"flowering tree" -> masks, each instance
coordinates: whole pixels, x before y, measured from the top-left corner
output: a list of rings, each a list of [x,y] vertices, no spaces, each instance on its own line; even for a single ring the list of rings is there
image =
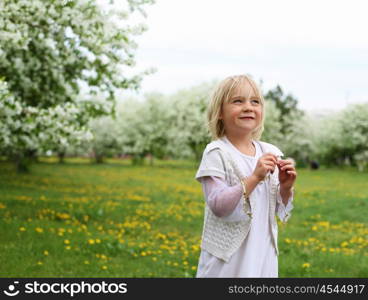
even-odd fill
[[[211,92],[215,85],[215,82],[206,82],[187,89],[183,89],[174,94],[169,97],[171,103],[170,116],[170,123],[173,125],[168,128],[168,136],[169,140],[168,147],[168,152],[172,157],[179,158],[177,157],[186,158],[193,157],[198,161],[201,157],[205,145],[210,142],[211,138],[210,134],[208,130],[206,112]]]
[[[355,104],[350,106],[341,113],[339,120],[340,127],[340,131],[342,136],[342,142],[345,155],[353,165],[356,165],[361,172],[368,166],[368,103],[362,104]]]
[[[20,100],[17,100],[8,90],[5,82],[0,80],[0,154],[5,155],[13,159],[16,164],[19,171],[25,171],[27,168],[27,161],[32,155],[44,152],[48,150],[54,150],[62,147],[66,148],[72,144],[77,144],[89,140],[93,137],[86,126],[82,126],[75,120],[80,119],[84,119],[86,115],[80,107],[73,103],[59,104],[55,106],[47,108],[38,108],[27,105]]]
[[[318,130],[316,130],[315,139],[314,143],[318,146],[316,150],[317,157],[325,164],[328,166],[345,165],[356,165],[361,172],[368,166],[368,108],[368,104],[364,104],[354,104],[339,112],[331,114],[320,120],[317,124]]]
[[[206,117],[205,113],[211,85],[206,83],[187,90],[182,90],[174,94],[167,96],[157,93],[146,94],[143,102],[137,99],[131,98],[126,99],[117,105],[116,120],[117,126],[109,126],[112,132],[116,128],[115,136],[117,140],[116,144],[120,153],[131,155],[133,156],[133,163],[142,163],[145,156],[151,155],[151,165],[154,157],[161,159],[165,157],[180,158],[188,158],[199,157],[203,151],[202,147],[211,139],[206,126]],[[100,138],[108,142],[110,134],[103,134]],[[94,131],[94,135],[99,133]]]
[[[145,29],[144,25],[128,26],[127,21],[130,13],[136,10],[142,10],[142,5],[153,2],[149,0],[127,0],[129,11],[107,6],[103,8],[94,0],[86,1],[82,0],[64,1],[52,0],[48,1],[36,0],[31,1],[23,0],[16,1],[4,0],[0,3],[0,36],[1,40],[0,57],[0,74],[7,83],[7,91],[13,96],[4,98],[13,103],[22,117],[21,126],[36,127],[36,118],[40,118],[52,120],[62,112],[67,114],[73,109],[72,117],[62,119],[75,124],[62,124],[67,128],[81,131],[90,116],[104,115],[108,111],[105,105],[96,104],[91,101],[78,103],[80,87],[84,84],[92,94],[98,92],[106,94],[105,101],[114,99],[114,92],[118,89],[137,88],[143,76],[151,71],[128,76],[125,68],[134,66],[134,51],[137,46],[133,39],[134,35],[141,34]],[[2,147],[1,153],[9,153],[9,148],[19,153],[18,157],[22,157],[40,145],[35,141],[39,138],[41,144],[47,143],[45,139],[61,132],[53,131],[52,127],[43,127],[41,134],[27,137],[34,144],[23,142]],[[4,127],[12,128],[14,124],[5,124]],[[64,140],[73,135],[63,135]],[[11,122],[12,116],[5,120]],[[24,116],[28,113],[35,117]],[[51,138],[49,147],[53,147]],[[12,131],[16,136],[19,131]],[[9,141],[20,141],[20,138]],[[35,132],[27,131],[29,135]],[[10,107],[8,102],[4,106]]]
[[[316,131],[320,129],[316,127],[312,117],[308,115],[304,114],[300,114],[299,111],[293,111],[289,115],[288,126],[283,134],[282,144],[281,142],[280,146],[284,149],[282,149],[286,156],[290,156],[297,162],[298,166],[305,166],[309,164],[312,159],[313,161],[316,157],[316,146],[315,139]]]
[[[118,127],[117,136],[121,149],[121,153],[127,154],[133,156],[133,163],[138,164],[142,164],[145,156],[151,154],[151,165],[153,162],[153,157],[162,158],[167,154],[168,136],[167,132],[171,125],[168,113],[170,107],[165,96],[156,93],[146,94],[146,98],[143,102],[133,98],[126,99],[117,106],[117,118]]]
[[[282,141],[283,137],[281,133],[280,114],[281,114],[275,103],[271,101],[267,100],[265,102],[265,106],[266,110],[265,113],[265,117],[264,130],[262,134],[261,140],[270,143],[274,143],[272,144],[278,145],[282,148],[280,144]]]
[[[93,153],[95,159],[97,163],[102,163],[105,156],[112,156],[120,153],[121,149],[119,142],[119,137],[117,136],[118,128],[117,129],[118,123],[112,116],[106,116],[98,118],[91,120],[91,121],[89,126],[92,132],[94,138],[88,143]],[[89,150],[88,148],[85,150]]]

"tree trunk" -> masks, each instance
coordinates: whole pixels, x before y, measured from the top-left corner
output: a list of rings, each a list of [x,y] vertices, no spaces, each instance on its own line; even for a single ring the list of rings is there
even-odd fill
[[[100,155],[96,154],[95,157],[96,163],[100,164],[104,162],[103,155]]]
[[[30,161],[29,157],[28,157],[23,154],[16,154],[12,159],[15,164],[16,169],[17,173],[29,173],[30,171]]]
[[[61,164],[65,163],[65,159],[64,161],[65,156],[65,152],[59,152],[58,155],[60,165]]]
[[[144,156],[140,154],[137,154],[133,156],[132,163],[134,165],[138,165],[140,166],[144,164]]]

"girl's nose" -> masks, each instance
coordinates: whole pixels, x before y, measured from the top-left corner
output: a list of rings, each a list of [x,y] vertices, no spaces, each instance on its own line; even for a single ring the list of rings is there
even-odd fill
[[[245,101],[243,105],[243,110],[252,110],[253,108],[251,103],[249,102],[251,101]]]

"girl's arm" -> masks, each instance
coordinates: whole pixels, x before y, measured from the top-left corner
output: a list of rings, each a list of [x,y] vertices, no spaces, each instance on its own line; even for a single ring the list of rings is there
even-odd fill
[[[242,197],[243,189],[240,183],[236,185],[232,186],[228,186],[226,182],[222,179],[218,177],[214,176],[205,176],[200,178],[207,203],[214,214],[218,217],[222,217],[230,215],[234,210]]]
[[[249,197],[249,196],[251,193],[256,187],[260,181],[253,173],[252,175],[244,178],[242,178],[242,180],[244,183],[245,184],[247,197]]]

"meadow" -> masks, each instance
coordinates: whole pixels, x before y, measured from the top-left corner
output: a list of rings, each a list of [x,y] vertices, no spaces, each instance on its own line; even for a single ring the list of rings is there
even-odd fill
[[[200,252],[200,242],[203,219],[204,202],[201,186],[194,178],[197,165],[189,161],[155,161],[153,166],[133,166],[129,160],[110,159],[104,164],[91,164],[88,159],[66,159],[66,163],[60,164],[53,158],[41,158],[39,163],[32,165],[30,174],[17,174],[12,165],[4,161],[0,162],[0,277],[194,277]],[[279,223],[279,277],[368,277],[368,173],[360,173],[353,169],[322,169],[315,171],[299,168],[292,216],[286,225]]]

